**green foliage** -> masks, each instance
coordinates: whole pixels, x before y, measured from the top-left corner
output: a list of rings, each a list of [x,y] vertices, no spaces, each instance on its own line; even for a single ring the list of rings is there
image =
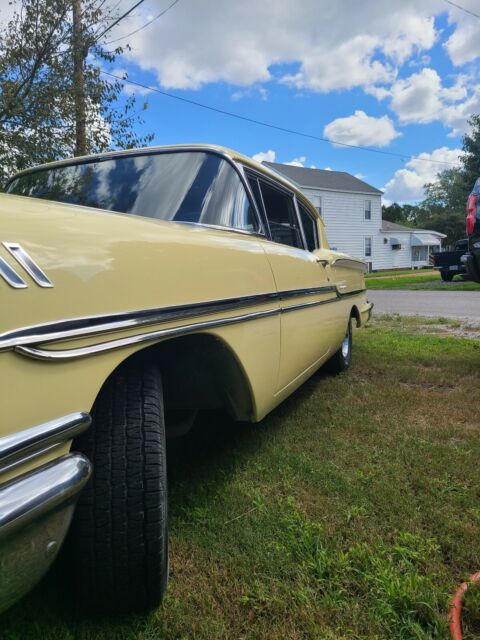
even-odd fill
[[[73,155],[75,139],[75,117],[72,78],[73,74],[71,0],[15,0],[13,17],[0,33],[0,185],[13,173],[29,166]],[[84,67],[87,110],[87,140],[90,153],[115,148],[126,148],[150,142],[152,135],[141,137],[135,132],[134,125],[139,122],[139,113],[147,107],[144,103],[139,110],[134,98],[122,95],[123,82],[107,80],[100,73],[102,62],[113,63],[123,48],[107,51],[97,39],[97,34],[115,17],[115,10],[93,0],[85,0],[82,7],[83,34],[82,38],[87,56]]]
[[[465,211],[467,198],[475,181],[480,175],[480,115],[473,115],[469,121],[471,132],[463,137],[463,153],[460,159],[460,166],[446,169],[437,174],[437,179],[433,182],[425,185],[425,199],[417,205],[401,205],[397,203],[382,208],[384,219],[401,224],[418,228],[427,228],[443,233],[447,236],[445,245],[452,246],[456,241],[465,237]]]

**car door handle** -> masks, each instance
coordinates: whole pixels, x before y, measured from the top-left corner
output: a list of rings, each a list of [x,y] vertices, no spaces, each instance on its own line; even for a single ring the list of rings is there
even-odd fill
[[[325,267],[329,264],[329,260],[327,259],[318,258],[317,256],[316,261],[317,263],[321,264]]]

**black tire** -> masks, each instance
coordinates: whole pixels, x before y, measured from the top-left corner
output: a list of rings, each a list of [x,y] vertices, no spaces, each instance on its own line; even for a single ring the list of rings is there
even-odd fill
[[[85,453],[93,463],[93,476],[81,494],[72,524],[71,547],[74,557],[76,585],[81,604],[88,609],[107,612],[141,611],[158,606],[166,589],[168,568],[167,487],[164,413],[161,379],[157,366],[138,362],[117,370],[105,384],[92,412],[92,426],[75,444],[75,448]]]
[[[344,339],[341,346],[328,362],[328,368],[331,373],[336,374],[340,373],[348,369],[351,363],[352,353],[352,341],[353,337],[352,324],[352,320],[350,317]]]
[[[453,280],[454,274],[450,272],[446,271],[441,271],[440,274],[442,281],[449,282]]]

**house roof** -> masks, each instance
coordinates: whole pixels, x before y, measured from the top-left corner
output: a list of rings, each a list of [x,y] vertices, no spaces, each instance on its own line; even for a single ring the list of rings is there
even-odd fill
[[[436,231],[404,226],[397,223],[394,223],[386,220],[382,220],[382,226],[381,231],[386,232],[399,232],[422,233],[427,233],[436,235],[443,238],[446,237],[445,234]]]
[[[328,170],[323,170],[269,162],[263,162],[264,165],[285,176],[300,186],[339,191],[356,192],[383,195],[381,191],[348,173]]]

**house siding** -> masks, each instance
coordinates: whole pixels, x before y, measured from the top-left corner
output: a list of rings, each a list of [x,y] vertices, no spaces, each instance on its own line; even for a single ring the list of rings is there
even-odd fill
[[[384,245],[383,238],[385,234],[381,233],[382,220],[381,215],[381,196],[376,194],[361,194],[302,188],[302,192],[311,200],[315,199],[311,196],[322,196],[322,215],[326,228],[327,235],[331,247],[339,251],[344,252],[372,263],[373,270],[384,268],[391,265],[392,258],[391,254],[400,252],[392,250],[390,245]],[[365,237],[372,237],[372,257],[365,256]],[[365,200],[371,200],[371,220],[365,220]],[[400,260],[396,257],[396,261]]]
[[[352,193],[299,187],[301,191],[316,205],[315,196],[321,196],[321,212],[325,224],[327,235],[331,248],[351,255],[371,263],[373,270],[419,267],[428,265],[428,261],[412,261],[411,232],[401,230],[382,231],[381,195],[377,194]],[[372,256],[365,256],[365,237],[372,237]],[[365,200],[371,200],[371,220],[365,220]],[[392,238],[397,238],[402,248],[393,250],[390,242]]]

